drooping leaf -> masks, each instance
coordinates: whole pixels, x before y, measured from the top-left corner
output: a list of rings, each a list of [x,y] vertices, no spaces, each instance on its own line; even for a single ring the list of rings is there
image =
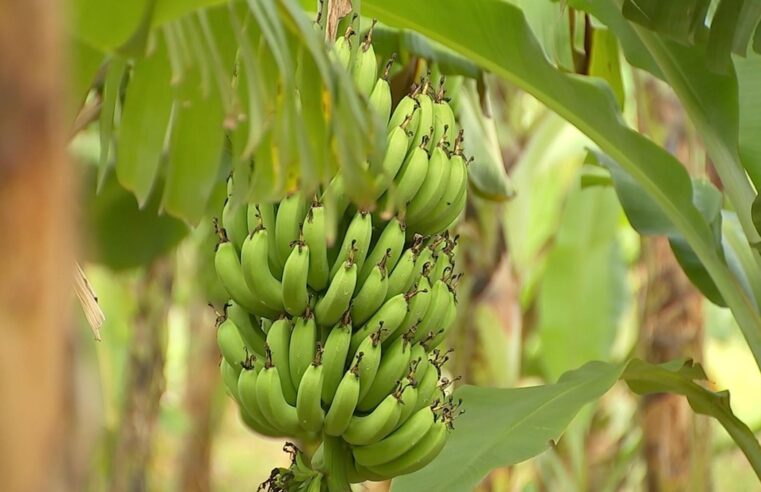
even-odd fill
[[[621,108],[624,108],[624,101],[625,97],[620,65],[618,41],[613,33],[607,29],[593,29],[592,45],[589,66],[589,75],[599,77],[605,80],[612,89]]]
[[[539,288],[537,304],[537,326],[542,353],[541,362],[548,380],[553,380],[569,368],[576,367],[589,360],[604,359],[609,353],[617,333],[619,319],[627,300],[626,267],[621,255],[616,234],[621,210],[615,192],[610,188],[573,189],[566,200],[560,227],[550,251]]]
[[[121,91],[121,87],[127,66],[127,62],[124,58],[116,56],[112,59],[108,66],[105,78],[103,90],[103,95],[99,120],[100,132],[100,153],[98,177],[98,186],[101,186],[108,170],[110,163],[109,159],[113,133],[115,111]]]
[[[72,39],[70,44],[69,85],[69,91],[66,103],[68,122],[69,124],[73,123],[75,117],[93,84],[97,72],[105,58],[105,54],[101,51],[80,40]]]
[[[639,394],[666,392],[682,395],[686,397],[692,409],[697,413],[714,417],[726,430],[744,453],[757,475],[761,478],[761,446],[752,431],[733,414],[730,404],[728,391],[711,392],[694,381],[707,379],[702,367],[689,361],[680,366],[674,363],[655,365],[635,359],[628,364],[621,377],[633,391]]]
[[[676,2],[664,2],[657,0],[625,0],[622,9],[623,13],[627,18],[648,28],[662,33],[676,40],[686,43],[693,42],[697,36],[701,35],[700,31],[704,24],[704,20],[710,4],[710,0],[688,0]]]
[[[133,0],[129,1],[115,0],[76,0],[72,2],[71,17],[72,32],[75,37],[102,51],[110,51],[124,44],[137,30],[147,9],[151,9],[155,0]]]
[[[162,199],[162,208],[174,216],[181,218],[190,224],[197,224],[206,210],[206,205],[219,173],[224,140],[223,123],[225,114],[222,100],[216,92],[209,87],[210,81],[204,79],[202,68],[188,72],[179,90],[173,115],[166,182]]]
[[[158,174],[174,96],[170,83],[171,71],[168,56],[162,36],[156,36],[157,42],[153,52],[136,62],[132,70],[130,80],[126,89],[124,105],[118,133],[116,172],[119,182],[127,189],[134,193],[140,205],[144,204],[150,194]]]
[[[492,468],[515,464],[535,456],[548,448],[557,440],[574,417],[585,405],[596,400],[609,390],[623,370],[623,366],[591,361],[578,369],[566,373],[554,384],[522,388],[501,389],[464,386],[455,393],[455,398],[462,398],[466,412],[456,420],[454,430],[444,450],[433,462],[418,472],[395,479],[392,483],[392,492],[464,492],[472,490]]]
[[[96,174],[93,169],[87,176],[82,187],[85,195],[83,208],[87,225],[84,230],[88,232],[85,243],[88,256],[88,260],[103,264],[115,270],[134,268],[149,264],[154,259],[169,252],[189,231],[188,227],[180,221],[165,215],[159,215],[158,209],[160,196],[157,192],[152,194],[141,209],[134,196],[123,188],[112,174],[107,177],[99,193],[96,194]]]
[[[761,139],[757,137],[761,134],[761,55],[752,52],[745,58],[735,57],[734,61],[737,77],[739,96],[739,154],[744,168],[755,177],[753,182],[758,183],[761,178]]]

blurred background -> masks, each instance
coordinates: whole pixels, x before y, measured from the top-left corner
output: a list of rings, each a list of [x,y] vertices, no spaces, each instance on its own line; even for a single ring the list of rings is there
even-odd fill
[[[516,195],[504,204],[473,197],[458,231],[462,239],[460,266],[467,274],[460,291],[460,319],[449,344],[454,348],[452,372],[468,384],[509,387],[553,382],[564,372],[591,360],[619,361],[635,355],[657,363],[682,357],[703,361],[712,387],[731,390],[734,413],[757,432],[761,426],[761,408],[757,403],[758,373],[730,313],[707,302],[685,278],[663,238],[640,238],[628,224],[611,186],[597,186],[584,164],[589,143],[583,135],[525,93],[489,77],[485,112],[471,122],[471,112],[484,101],[460,100],[458,110],[467,134],[474,135],[473,125],[486,125],[511,179]],[[210,264],[215,240],[208,220],[191,232],[173,218],[156,218],[154,210],[138,210],[131,195],[106,182],[103,192],[114,196],[83,207],[100,260],[84,266],[106,316],[101,342],[95,341],[84,317],[80,315],[77,393],[82,432],[91,438],[81,456],[87,490],[130,490],[137,476],[146,481],[148,490],[241,490],[253,490],[275,466],[288,464],[280,441],[258,437],[241,425],[233,400],[226,396],[219,375],[213,309],[207,304],[225,302]],[[581,412],[556,448],[518,466],[494,471],[478,489],[485,491],[578,491],[697,490],[756,491],[752,469],[718,424],[693,413],[681,396],[667,395],[639,399],[618,385],[600,403]],[[629,122],[675,153],[695,174],[711,178],[711,166],[694,132],[668,88],[652,78],[623,69]],[[89,174],[97,166],[99,148],[97,127],[79,132],[70,149]],[[385,483],[366,488],[385,491]]]

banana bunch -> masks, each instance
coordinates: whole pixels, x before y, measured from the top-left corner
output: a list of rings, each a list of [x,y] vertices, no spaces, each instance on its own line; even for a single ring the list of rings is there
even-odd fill
[[[435,90],[426,77],[392,110],[387,66],[379,79],[371,41],[372,29],[352,55],[351,30],[335,42],[333,58],[351,72],[358,90],[367,97],[371,107],[389,122],[387,148],[375,185],[376,210],[357,209],[348,200],[340,172],[325,188],[311,198],[295,192],[278,203],[224,204],[220,222],[215,222],[220,241],[215,254],[215,269],[230,299],[217,321],[218,344],[222,357],[220,369],[229,394],[237,401],[243,423],[260,434],[323,443],[309,462],[300,451],[291,448],[292,466],[275,470],[266,485],[272,490],[346,490],[347,484],[369,480],[385,480],[420,469],[436,457],[445,444],[460,407],[447,392],[452,382],[441,374],[449,355],[438,351],[457,315],[456,288],[461,275],[456,272],[457,237],[447,232],[463,211],[467,192],[467,161],[463,155],[463,138],[445,96],[444,81]],[[337,234],[329,233],[328,217],[338,217]]]

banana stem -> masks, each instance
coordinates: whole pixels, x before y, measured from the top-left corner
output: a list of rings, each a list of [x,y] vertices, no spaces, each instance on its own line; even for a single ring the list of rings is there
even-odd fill
[[[349,484],[347,465],[352,462],[350,452],[346,445],[341,438],[324,435],[323,439],[325,475],[327,479],[327,483],[329,492],[351,492],[350,482]]]

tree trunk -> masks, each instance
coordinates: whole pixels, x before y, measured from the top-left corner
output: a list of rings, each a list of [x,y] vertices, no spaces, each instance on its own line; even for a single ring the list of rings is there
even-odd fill
[[[165,364],[167,329],[167,315],[172,289],[172,274],[171,261],[160,260],[151,266],[137,286],[138,310],[133,327],[133,334],[127,366],[127,377],[120,425],[116,437],[113,455],[110,490],[114,492],[135,492],[147,490],[147,469],[150,463],[154,437],[154,430],[160,408],[160,400],[165,388],[164,368]]]
[[[211,309],[204,305],[195,304],[190,325],[190,344],[187,364],[185,398],[184,407],[189,416],[190,428],[186,435],[180,458],[179,471],[178,490],[190,492],[205,492],[211,490],[210,461],[212,437],[212,415],[215,392],[220,378],[219,367],[219,353],[216,343],[215,319]]]
[[[686,277],[673,256],[666,238],[661,237],[645,240],[644,260],[649,273],[644,295],[644,312],[641,341],[645,359],[650,362],[659,363],[681,358],[701,359],[703,331],[702,296]],[[684,397],[672,394],[654,394],[644,398],[641,413],[644,435],[644,450],[647,467],[647,489],[654,492],[710,490],[710,452],[708,423],[705,418],[695,415]]]
[[[60,484],[64,425],[70,417],[70,317],[71,282],[73,270],[72,172],[64,158],[65,133],[62,123],[63,100],[59,32],[59,2],[48,0],[0,1],[0,173],[0,340],[0,394],[4,395],[0,409],[0,474],[3,490],[12,492],[56,489]]]

